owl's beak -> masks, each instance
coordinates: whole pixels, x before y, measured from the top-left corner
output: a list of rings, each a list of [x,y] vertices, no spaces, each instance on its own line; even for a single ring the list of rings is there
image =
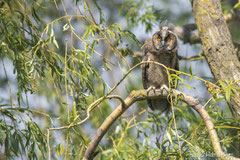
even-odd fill
[[[162,46],[164,46],[165,42],[163,39],[161,42]]]

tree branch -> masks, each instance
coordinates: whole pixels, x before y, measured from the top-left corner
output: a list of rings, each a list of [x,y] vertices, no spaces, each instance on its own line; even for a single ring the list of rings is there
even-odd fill
[[[201,41],[199,37],[198,33],[191,32],[197,29],[197,25],[194,23],[191,24],[187,24],[182,26],[175,26],[171,24],[169,25],[169,29],[170,29],[175,33],[177,34],[178,38],[182,40],[184,43],[188,43],[193,44],[200,43]],[[227,23],[228,22],[236,18],[237,17],[233,14],[231,13],[227,13],[229,14],[224,15],[224,19]]]
[[[178,59],[181,60],[188,61],[192,61],[199,60],[204,58],[203,54],[202,54],[200,55],[199,55],[188,57],[178,55]]]
[[[196,24],[194,23],[192,24],[187,24],[183,26],[175,26],[171,24],[169,25],[169,29],[173,31],[177,35],[179,39],[183,40],[184,43],[188,43],[193,44],[199,43],[201,42],[199,37],[197,33],[191,32],[194,30],[196,30]]]
[[[93,159],[94,152],[102,138],[113,123],[114,123],[134,102],[148,99],[152,99],[167,98],[168,94],[169,93],[165,90],[156,90],[156,93],[150,92],[147,95],[147,90],[135,90],[130,93],[130,94],[124,101],[125,105],[120,104],[105,120],[102,125],[101,125],[97,131],[97,135],[92,139],[86,151],[84,156],[84,160],[89,160]],[[197,111],[203,120],[207,128],[208,134],[209,132],[211,142],[215,152],[218,158],[224,159],[239,160],[239,158],[236,158],[228,155],[223,152],[220,144],[219,139],[210,116],[209,115],[204,108],[197,99],[194,98],[184,93],[177,90],[171,90],[171,94],[174,98],[178,96],[182,96],[182,101],[186,103],[192,107],[193,109]]]
[[[126,54],[128,54],[138,57],[143,57],[144,55],[144,53],[139,51],[134,51],[128,48],[127,49],[125,48],[118,48],[118,50],[120,50],[122,52],[129,52]],[[192,61],[198,60],[204,58],[204,55],[202,54],[200,55],[199,55],[188,57],[178,55],[178,58],[179,60]]]

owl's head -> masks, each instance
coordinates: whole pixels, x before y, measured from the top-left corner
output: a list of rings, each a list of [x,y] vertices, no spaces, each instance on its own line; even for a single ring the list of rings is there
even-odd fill
[[[161,25],[160,30],[153,34],[152,41],[153,46],[156,50],[161,51],[166,51],[170,53],[170,52],[175,51],[178,47],[177,37],[175,33],[174,33],[170,30],[169,29],[167,26],[162,26]]]

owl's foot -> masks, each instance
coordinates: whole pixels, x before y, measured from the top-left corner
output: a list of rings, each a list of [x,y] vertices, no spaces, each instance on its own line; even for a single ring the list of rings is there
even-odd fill
[[[153,91],[155,95],[156,91],[155,92],[156,88],[155,86],[151,86],[147,89],[147,93],[148,95],[150,91]]]
[[[164,90],[167,92],[169,92],[169,87],[168,89],[167,85],[163,84],[160,88],[161,92],[162,95]]]

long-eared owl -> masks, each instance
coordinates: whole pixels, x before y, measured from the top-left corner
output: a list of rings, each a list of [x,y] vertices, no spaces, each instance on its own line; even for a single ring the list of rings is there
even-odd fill
[[[173,69],[178,70],[179,68],[179,64],[177,56],[178,48],[178,43],[176,34],[171,31],[168,27],[163,24],[160,25],[160,30],[154,33],[152,37],[152,38],[147,39],[145,43],[142,48],[144,49],[144,54],[143,61],[154,61],[162,64]],[[149,89],[147,90],[156,89],[162,89],[169,86],[168,82],[169,82],[168,76],[166,70],[166,69],[159,65],[151,63],[145,63],[142,67],[142,77],[143,85],[144,89]],[[149,107],[153,110],[157,109],[158,110],[162,112],[167,112],[171,109],[170,106],[171,106],[167,99],[156,99],[152,100],[151,99],[147,100]]]

